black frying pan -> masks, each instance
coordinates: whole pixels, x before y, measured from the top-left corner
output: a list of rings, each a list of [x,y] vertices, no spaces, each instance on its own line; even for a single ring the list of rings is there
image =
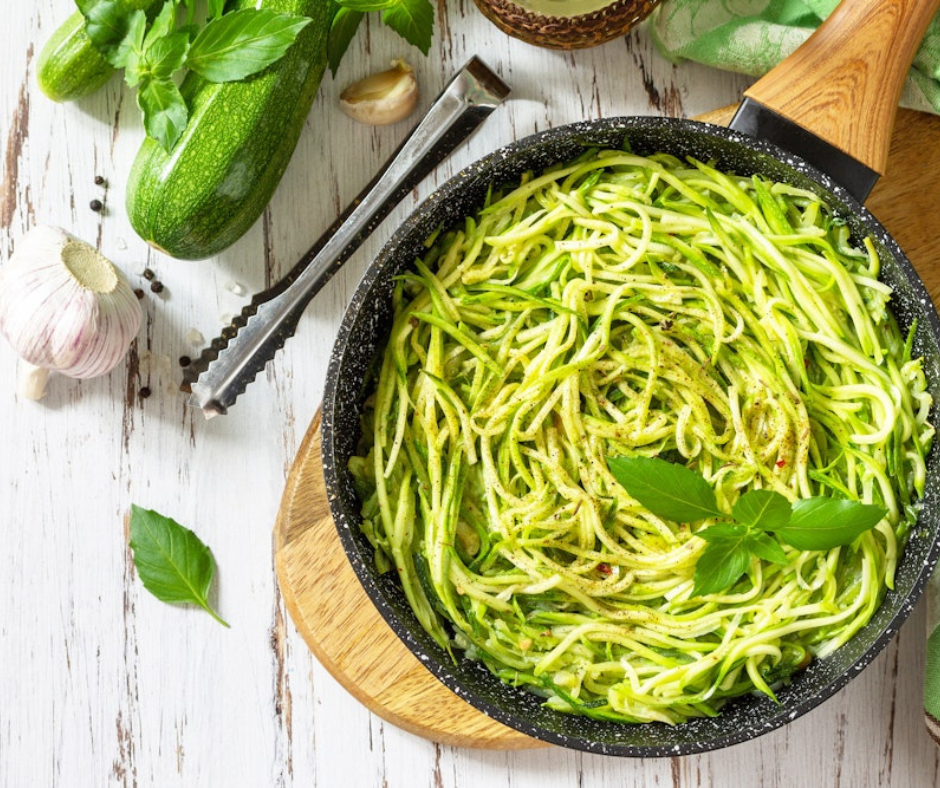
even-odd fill
[[[923,509],[899,563],[895,586],[868,625],[832,656],[815,662],[778,693],[779,705],[764,696],[747,696],[727,704],[718,718],[696,720],[674,727],[661,724],[622,725],[544,710],[538,697],[503,684],[479,664],[465,659],[455,664],[420,627],[394,578],[375,571],[372,548],[360,532],[359,504],[346,466],[359,437],[359,420],[373,358],[381,351],[390,326],[392,278],[411,266],[427,237],[440,226],[453,226],[482,205],[489,184],[515,182],[522,173],[574,158],[586,147],[630,145],[636,153],[662,152],[716,162],[720,169],[787,182],[819,193],[833,212],[845,219],[855,238],[872,236],[882,261],[882,278],[895,290],[891,308],[904,332],[917,321],[913,352],[926,358],[925,370],[931,395],[940,404],[940,322],[927,292],[909,261],[883,226],[861,205],[885,163],[898,97],[914,51],[940,0],[847,0],[802,48],[751,89],[729,129],[678,119],[635,117],[582,122],[540,133],[510,145],[471,165],[430,196],[394,235],[359,284],[342,323],[327,374],[322,427],[324,481],[339,536],[362,585],[388,623],[433,674],[469,703],[501,722],[544,741],[583,750],[623,756],[663,756],[706,751],[749,739],[792,721],[833,694],[870,663],[895,634],[919,598],[940,552],[940,454],[935,450],[929,458],[927,488]]]

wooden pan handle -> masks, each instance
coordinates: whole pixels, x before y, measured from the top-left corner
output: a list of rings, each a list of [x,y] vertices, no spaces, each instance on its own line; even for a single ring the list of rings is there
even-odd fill
[[[884,173],[896,112],[908,70],[925,32],[940,4],[940,0],[844,0],[802,46],[746,91],[745,95],[810,131],[880,173]]]

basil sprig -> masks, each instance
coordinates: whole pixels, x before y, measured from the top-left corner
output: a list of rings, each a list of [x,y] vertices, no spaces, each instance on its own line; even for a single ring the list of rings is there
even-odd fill
[[[192,70],[212,82],[238,81],[261,71],[279,60],[295,41],[298,34],[311,20],[306,17],[260,9],[245,9],[224,13],[224,0],[210,0],[207,7],[208,17],[204,24],[195,23],[195,0],[165,0],[155,16],[149,17],[142,9],[132,9],[125,0],[78,0],[79,7],[86,19],[85,30],[93,45],[112,66],[123,70],[127,85],[137,88],[137,103],[142,113],[147,134],[168,151],[176,143],[186,126],[189,110],[177,86],[179,71]]]
[[[850,500],[821,497],[802,499],[792,503],[779,493],[768,490],[754,490],[744,493],[735,503],[730,514],[720,510],[713,489],[701,475],[685,467],[656,458],[636,457],[618,457],[607,460],[613,476],[633,498],[657,517],[679,523],[691,523],[709,519],[721,520],[696,533],[708,543],[696,564],[693,593],[700,596],[720,592],[730,587],[747,571],[753,557],[785,566],[789,561],[780,542],[800,550],[826,550],[850,544],[859,536],[877,524],[887,513],[883,508]]]
[[[230,626],[209,605],[208,596],[214,573],[215,564],[210,550],[193,532],[172,519],[153,511],[132,505],[130,521],[130,546],[135,567],[144,587],[159,600],[170,603],[192,603],[204,609],[217,621],[225,626]]]
[[[434,24],[434,8],[430,0],[332,0],[332,20],[328,43],[328,63],[332,74],[336,74],[341,60],[353,38],[365,14],[369,12],[380,12],[383,23],[421,51],[424,55],[428,54],[432,40]]]

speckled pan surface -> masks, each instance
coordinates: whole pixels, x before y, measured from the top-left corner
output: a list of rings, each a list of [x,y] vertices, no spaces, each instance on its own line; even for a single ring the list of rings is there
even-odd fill
[[[395,632],[436,677],[474,706],[503,723],[539,739],[570,748],[621,756],[667,756],[707,751],[751,739],[796,719],[835,693],[876,657],[904,622],[923,591],[940,549],[940,460],[936,446],[929,459],[927,493],[922,512],[899,564],[895,586],[868,625],[832,657],[814,662],[779,693],[779,705],[763,696],[747,696],[727,704],[718,718],[702,719],[674,727],[658,724],[628,726],[562,714],[542,708],[538,698],[523,690],[507,687],[477,663],[465,659],[455,664],[422,630],[393,578],[376,573],[371,547],[360,531],[359,505],[346,466],[359,438],[359,416],[376,354],[381,352],[390,324],[392,278],[410,266],[430,233],[439,226],[454,225],[480,206],[491,183],[513,183],[524,170],[538,170],[574,157],[586,147],[629,145],[637,153],[665,152],[715,161],[720,168],[744,174],[758,173],[816,191],[850,226],[854,236],[872,235],[882,259],[882,279],[894,288],[893,311],[904,331],[916,321],[915,354],[924,356],[929,389],[940,404],[940,320],[915,270],[890,236],[868,211],[825,175],[770,144],[721,128],[683,120],[656,118],[614,118],[569,125],[538,134],[501,149],[465,169],[428,198],[393,236],[359,284],[340,328],[328,371],[323,410],[322,437],[324,479],[339,537],[364,588]]]

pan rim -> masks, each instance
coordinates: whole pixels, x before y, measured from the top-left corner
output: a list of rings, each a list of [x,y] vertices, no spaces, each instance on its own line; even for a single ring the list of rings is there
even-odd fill
[[[712,751],[756,738],[799,718],[837,693],[881,653],[910,614],[923,593],[940,553],[940,528],[934,523],[928,552],[905,597],[899,600],[899,607],[873,641],[841,673],[805,699],[786,709],[783,703],[758,725],[738,728],[713,738],[667,745],[634,745],[595,741],[551,731],[513,715],[467,688],[442,660],[429,654],[400,619],[367,567],[353,532],[359,530],[359,513],[345,511],[334,436],[339,378],[352,326],[402,240],[421,229],[423,219],[433,212],[433,203],[460,191],[468,180],[494,170],[501,162],[534,147],[593,133],[655,129],[720,139],[781,163],[816,185],[827,203],[844,205],[892,256],[904,280],[921,303],[928,323],[924,328],[931,347],[940,350],[940,318],[918,273],[892,236],[866,207],[825,173],[770,142],[720,126],[687,119],[646,116],[622,116],[575,122],[538,132],[503,146],[467,166],[432,192],[393,233],[361,279],[344,314],[327,370],[322,423],[323,476],[331,511],[343,548],[365,592],[397,636],[438,680],[477,709],[503,724],[542,741],[587,752],[628,757],[663,757]],[[931,456],[935,464],[939,440],[934,442]],[[940,402],[934,401],[934,414]],[[695,720],[682,725],[695,726]],[[888,602],[887,595],[878,609]]]

